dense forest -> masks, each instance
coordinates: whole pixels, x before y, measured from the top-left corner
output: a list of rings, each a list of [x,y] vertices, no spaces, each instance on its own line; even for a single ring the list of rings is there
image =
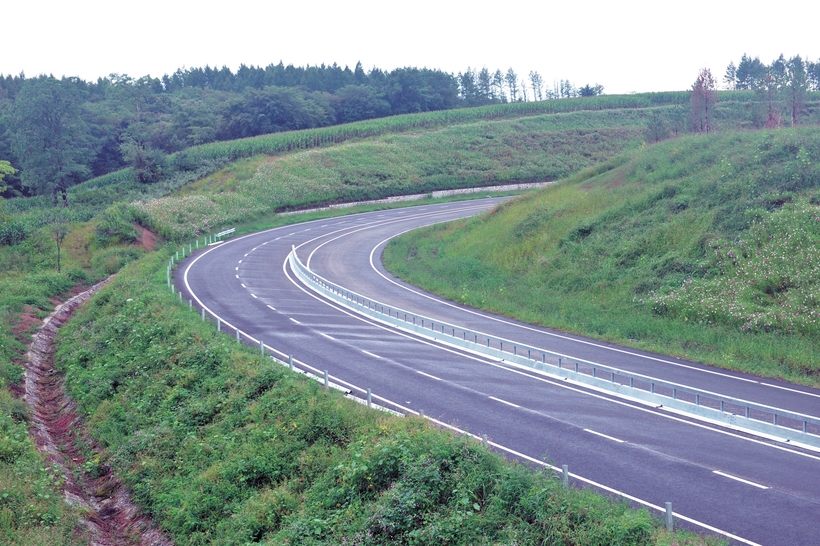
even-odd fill
[[[160,179],[167,168],[166,155],[194,145],[290,130],[313,128],[399,114],[442,110],[498,103],[598,95],[604,90],[601,85],[577,87],[562,79],[549,89],[537,71],[521,77],[512,70],[469,69],[456,75],[432,69],[402,68],[387,72],[374,68],[366,73],[359,62],[354,69],[332,65],[297,67],[281,63],[264,67],[240,66],[238,70],[206,68],[181,69],[157,79],[149,76],[136,79],[116,73],[91,83],[78,78],[0,76],[0,159],[9,161],[16,172],[6,175],[4,197],[53,193],[56,203],[68,187],[89,178],[132,166],[138,182],[149,183]]]

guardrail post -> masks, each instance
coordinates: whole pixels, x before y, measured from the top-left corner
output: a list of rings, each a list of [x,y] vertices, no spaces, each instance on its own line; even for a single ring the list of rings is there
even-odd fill
[[[329,377],[328,370],[324,370],[324,387],[327,389],[329,386]]]
[[[196,243],[196,249],[199,249],[199,242],[197,238]]]
[[[205,310],[203,307],[201,310],[201,321],[204,322],[205,320]]]
[[[189,248],[188,250],[189,256],[192,252],[192,246],[193,245],[189,244]]]
[[[569,476],[568,465],[564,464],[563,466],[562,464],[562,484],[564,488],[564,489],[568,489],[569,483]]]
[[[189,310],[192,310],[192,300],[189,299]]]
[[[178,291],[179,297],[180,302],[184,301],[183,300],[182,296],[182,292],[180,291],[179,293]]]
[[[264,356],[265,353],[264,344],[262,340],[260,340],[260,352],[261,356]]]
[[[241,342],[240,337],[240,332],[237,327],[236,332],[236,339],[237,343],[239,343]]]
[[[672,502],[665,502],[665,518],[666,528],[670,533],[673,529],[674,525],[672,507]]]
[[[294,369],[293,360],[293,356],[291,355],[289,355],[288,365],[290,370],[293,371]]]
[[[487,434],[482,434],[482,444],[486,447],[488,447],[488,438]]]
[[[218,332],[221,331],[221,320],[218,316],[217,318],[217,330]]]
[[[371,388],[367,388],[367,407],[370,408],[372,407],[372,392]]]
[[[423,418],[425,417],[425,414],[423,409],[421,410],[419,410],[419,416]]]

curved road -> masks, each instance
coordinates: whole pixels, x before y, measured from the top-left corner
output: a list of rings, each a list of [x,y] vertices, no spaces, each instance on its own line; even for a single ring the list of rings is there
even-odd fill
[[[245,341],[258,345],[260,341],[281,357],[292,355],[297,366],[315,372],[327,369],[333,382],[344,385],[359,397],[370,387],[375,402],[404,412],[421,412],[438,423],[478,435],[487,435],[493,447],[529,461],[568,464],[575,482],[591,484],[657,510],[671,500],[678,525],[721,534],[744,544],[816,544],[820,517],[820,453],[704,423],[672,413],[616,398],[393,329],[339,307],[301,285],[285,263],[293,245],[302,261],[318,274],[349,289],[394,306],[526,344],[732,396],[813,415],[820,413],[820,391],[785,383],[722,370],[543,329],[447,302],[397,280],[383,270],[379,258],[384,242],[397,234],[419,226],[477,214],[500,202],[497,198],[352,215],[286,226],[236,238],[194,254],[175,271],[175,286],[213,317],[219,317],[229,335],[239,328]]]

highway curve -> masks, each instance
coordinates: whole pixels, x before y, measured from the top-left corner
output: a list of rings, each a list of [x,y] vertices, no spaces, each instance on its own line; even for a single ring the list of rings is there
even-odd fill
[[[331,379],[361,398],[369,387],[375,402],[402,412],[422,412],[437,423],[487,438],[495,449],[536,463],[567,464],[577,486],[592,485],[658,511],[671,500],[677,525],[724,535],[743,544],[816,544],[820,511],[820,453],[706,423],[681,415],[616,398],[493,359],[443,345],[376,322],[329,302],[301,284],[285,263],[293,246],[303,263],[327,279],[386,304],[515,341],[682,384],[811,415],[820,414],[820,391],[647,353],[532,326],[447,302],[397,280],[385,272],[380,262],[381,248],[390,237],[416,227],[476,214],[500,202],[496,198],[366,213],[281,227],[236,238],[194,253],[176,269],[174,282],[183,295],[220,324],[229,336],[240,330],[242,341],[258,345],[260,341],[279,358],[293,357],[297,367],[319,373],[327,369]]]

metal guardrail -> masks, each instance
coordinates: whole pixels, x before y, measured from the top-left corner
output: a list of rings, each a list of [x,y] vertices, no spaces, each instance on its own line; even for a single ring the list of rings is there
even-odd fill
[[[568,380],[622,397],[636,400],[728,426],[786,441],[820,449],[820,418],[724,395],[627,371],[501,338],[392,307],[344,288],[317,275],[301,263],[294,248],[288,258],[293,272],[308,286],[350,309],[406,331],[425,336],[447,344],[534,369],[557,378]]]

